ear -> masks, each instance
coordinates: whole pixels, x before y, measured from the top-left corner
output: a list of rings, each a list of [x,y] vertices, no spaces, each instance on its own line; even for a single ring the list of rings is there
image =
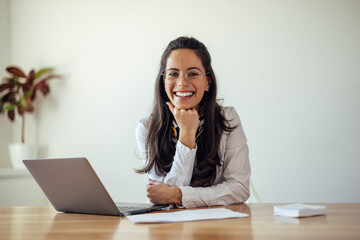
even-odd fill
[[[207,79],[207,83],[205,84],[207,84],[205,90],[205,91],[209,91],[209,89],[211,85],[212,82],[210,77],[205,78]]]

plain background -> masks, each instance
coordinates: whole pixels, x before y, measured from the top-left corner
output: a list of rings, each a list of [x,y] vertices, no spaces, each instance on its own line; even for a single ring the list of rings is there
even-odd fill
[[[213,58],[213,67],[219,83],[219,98],[224,98],[223,105],[234,106],[239,113],[249,144],[253,184],[264,202],[360,202],[360,66],[360,1],[354,0],[272,0],[254,1],[214,0],[182,1],[156,0],[152,1],[114,0],[0,0],[0,57],[1,77],[5,76],[5,67],[10,64],[20,65],[26,72],[33,68],[52,67],[64,78],[50,82],[51,94],[46,98],[39,97],[36,102],[35,114],[26,116],[26,141],[38,144],[40,157],[71,157],[84,156],[88,158],[115,201],[145,201],[145,187],[147,176],[135,174],[133,169],[141,167],[142,163],[137,157],[137,148],[134,133],[137,120],[148,116],[152,107],[154,82],[158,69],[161,55],[168,42],[179,36],[193,36],[205,43]],[[12,124],[2,115],[0,119],[0,167],[10,166],[7,148],[9,142],[20,142],[20,120]]]

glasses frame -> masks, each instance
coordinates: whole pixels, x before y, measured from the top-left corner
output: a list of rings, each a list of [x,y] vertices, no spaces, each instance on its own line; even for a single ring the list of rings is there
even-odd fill
[[[163,79],[166,84],[171,85],[172,85],[179,82],[182,78],[183,77],[183,73],[181,71],[177,71],[179,72],[179,76],[174,81],[170,83],[166,80],[166,71],[165,71],[161,74]],[[209,73],[210,72],[203,72],[199,69],[195,68],[197,70],[198,70],[201,75],[200,80],[197,81],[201,81],[202,80],[202,76],[205,75],[207,76]],[[187,83],[191,83],[192,81],[193,80],[188,80],[188,79],[186,75],[186,73],[184,77]],[[187,70],[185,73],[192,70],[193,70],[195,69],[189,69],[191,70]]]

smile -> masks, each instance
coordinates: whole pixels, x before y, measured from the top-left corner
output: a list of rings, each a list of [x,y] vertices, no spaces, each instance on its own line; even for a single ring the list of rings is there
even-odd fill
[[[191,96],[195,94],[195,92],[174,92],[175,95],[179,97],[187,97]]]

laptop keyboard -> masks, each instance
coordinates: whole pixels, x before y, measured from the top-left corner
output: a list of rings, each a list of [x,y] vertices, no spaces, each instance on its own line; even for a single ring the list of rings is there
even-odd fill
[[[117,208],[118,208],[120,212],[126,212],[142,209],[146,208],[144,207],[131,207],[117,206]]]
[[[115,203],[120,212],[124,212],[123,213],[136,210],[145,209],[146,209],[152,206],[152,204],[140,203],[131,203],[117,202]]]

